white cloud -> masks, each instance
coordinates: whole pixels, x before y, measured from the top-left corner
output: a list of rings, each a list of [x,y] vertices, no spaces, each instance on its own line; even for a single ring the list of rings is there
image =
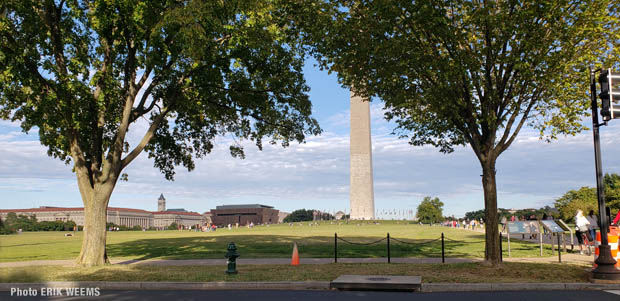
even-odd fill
[[[242,142],[246,151],[246,160],[231,158],[228,148],[231,138],[220,138],[211,154],[196,163],[196,168],[192,173],[178,168],[175,182],[169,182],[152,166],[152,162],[144,153],[125,170],[129,175],[129,182],[119,182],[111,201],[111,206],[124,206],[155,210],[156,199],[162,191],[167,196],[169,208],[181,207],[202,212],[225,203],[266,203],[287,211],[299,208],[338,209],[348,208],[349,160],[349,138],[347,133],[332,132],[332,127],[348,127],[348,111],[343,111],[328,119],[332,121],[322,125],[326,131],[320,137],[309,137],[307,143],[283,148],[277,145],[265,145],[264,151],[258,151],[251,142]],[[444,201],[447,214],[462,215],[467,211],[480,209],[484,207],[479,163],[469,147],[458,147],[454,153],[446,155],[431,147],[414,147],[390,134],[393,125],[383,120],[381,105],[373,103],[371,107],[373,124],[373,168],[375,179],[376,209],[414,209],[425,195],[437,196]],[[548,204],[568,190],[594,184],[593,148],[591,131],[549,143],[540,140],[535,131],[525,129],[513,145],[499,158],[497,166],[498,202],[500,207],[517,208],[542,206]],[[79,196],[70,167],[46,155],[46,149],[36,141],[24,141],[23,134],[15,129],[0,129],[0,208],[21,207],[40,205],[80,205]],[[615,133],[620,129],[620,123],[601,129],[604,168],[606,172],[620,172],[620,160],[614,154],[618,152],[620,139]],[[142,136],[149,124],[142,120],[127,135],[133,146]]]
[[[6,127],[19,128],[19,122],[17,122],[6,120],[0,119],[0,127]]]

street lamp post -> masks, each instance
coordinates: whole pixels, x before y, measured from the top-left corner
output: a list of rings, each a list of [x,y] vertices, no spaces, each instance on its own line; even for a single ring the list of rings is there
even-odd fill
[[[599,210],[599,220],[601,239],[601,244],[599,247],[599,255],[595,262],[598,266],[592,270],[592,279],[605,280],[620,280],[620,270],[615,268],[616,261],[612,256],[607,236],[608,232],[608,220],[606,214],[604,195],[604,189],[602,175],[602,169],[600,143],[599,128],[602,124],[598,124],[598,110],[596,92],[596,88],[595,73],[601,70],[594,71],[590,70],[590,79],[591,97],[592,115],[593,135],[594,143],[597,190],[597,194]]]

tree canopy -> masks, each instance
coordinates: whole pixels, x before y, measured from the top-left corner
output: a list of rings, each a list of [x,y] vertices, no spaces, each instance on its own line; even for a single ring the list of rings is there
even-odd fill
[[[443,221],[443,209],[444,203],[440,201],[438,197],[432,198],[427,195],[417,207],[416,217],[419,222],[426,223],[437,223]]]
[[[536,209],[530,208],[513,210],[513,209],[498,208],[498,221],[501,221],[504,216],[508,221],[513,215],[517,218],[527,218],[533,215],[537,217],[538,219],[542,219],[544,215],[551,216],[559,218],[557,210],[548,206],[544,206],[546,207]],[[466,212],[464,217],[466,220],[470,220],[474,219],[478,220],[482,219],[485,220],[484,209],[474,211]]]
[[[299,209],[294,211],[290,214],[284,218],[283,222],[287,223],[294,222],[311,221],[315,220],[315,212],[317,212],[316,219],[321,220],[329,220],[334,219],[332,215],[328,213],[310,209]]]
[[[266,137],[269,143],[287,146],[294,141],[303,142],[306,136],[321,133],[318,124],[311,116],[311,106],[302,72],[304,51],[298,42],[299,35],[290,25],[283,7],[286,1],[218,1],[196,0],[185,1],[165,0],[154,1],[122,0],[107,1],[47,0],[5,0],[0,5],[0,118],[20,122],[24,132],[37,131],[41,142],[48,150],[48,154],[73,166],[85,208],[85,237],[78,263],[93,265],[105,263],[105,215],[110,196],[118,179],[128,179],[123,170],[144,150],[168,180],[174,179],[176,165],[193,170],[194,160],[205,156],[213,149],[216,137],[226,135],[233,138],[230,147],[231,155],[243,158],[244,154],[238,139],[252,140],[260,150]],[[130,127],[143,137],[131,145],[127,137]]]
[[[567,192],[562,196],[554,201],[554,205],[560,212],[560,218],[566,221],[572,221],[575,215],[577,210],[582,210],[586,215],[592,209],[598,216],[598,201],[596,188],[588,187],[582,187],[577,190],[571,190]],[[606,205],[612,208],[612,212],[617,212],[620,208],[620,175],[613,173],[615,174],[605,174],[603,180],[605,192],[605,197]]]

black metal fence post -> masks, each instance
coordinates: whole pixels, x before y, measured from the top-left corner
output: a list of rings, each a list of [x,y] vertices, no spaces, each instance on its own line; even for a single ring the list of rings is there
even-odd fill
[[[500,231],[499,236],[499,248],[500,262],[503,262],[503,254],[502,239],[502,235]]]
[[[335,233],[334,238],[334,263],[337,263],[337,233]]]
[[[388,232],[387,235],[387,255],[388,263],[391,263],[390,248],[390,236]]]
[[[442,253],[442,263],[445,263],[445,255],[444,238],[444,234],[442,231],[441,235],[441,239]]]

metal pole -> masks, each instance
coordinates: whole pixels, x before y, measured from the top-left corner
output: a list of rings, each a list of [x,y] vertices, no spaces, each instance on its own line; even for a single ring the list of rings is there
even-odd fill
[[[337,263],[337,233],[335,233],[334,238],[334,263]]]
[[[555,249],[554,251],[554,246],[553,235],[556,233],[550,233],[550,237],[551,251],[552,255],[554,255]],[[560,248],[559,241],[559,233],[558,236],[558,249]]]
[[[503,255],[502,238],[502,234],[500,230],[499,237],[499,244],[500,258],[500,262],[503,262]]]
[[[620,279],[620,272],[615,268],[616,260],[612,257],[607,235],[609,225],[606,217],[604,187],[603,181],[599,129],[600,125],[598,121],[598,110],[596,98],[596,90],[595,73],[590,69],[590,81],[593,134],[595,157],[595,165],[597,188],[597,192],[599,211],[599,221],[601,237],[601,244],[599,247],[599,256],[594,262],[599,265],[592,271],[594,279]]]
[[[390,236],[388,232],[387,235],[387,255],[388,263],[391,263],[390,250]]]
[[[444,238],[444,234],[442,231],[441,236],[442,253],[442,263],[445,263],[445,255]]]
[[[600,140],[598,118],[598,111],[596,97],[596,91],[595,76],[592,70],[590,74],[591,86],[591,97],[593,130],[595,157],[595,165],[597,189],[597,194],[599,209],[599,222],[601,230],[601,245],[608,245],[607,232],[608,225],[605,216],[604,185],[602,175],[602,167],[600,145]]]

